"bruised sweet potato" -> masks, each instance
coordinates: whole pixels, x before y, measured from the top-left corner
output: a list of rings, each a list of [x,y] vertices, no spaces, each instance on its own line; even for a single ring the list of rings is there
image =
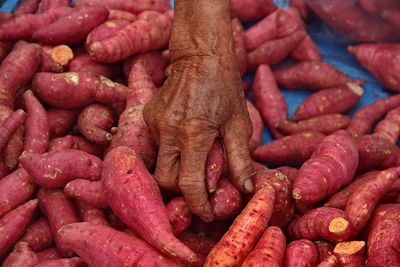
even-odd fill
[[[188,207],[183,197],[175,197],[168,202],[166,206],[167,213],[174,235],[178,235],[185,230],[190,225],[192,220],[192,216]]]
[[[65,45],[59,45],[54,47],[48,46],[42,46],[42,63],[40,69],[41,72],[63,72],[66,68],[66,67],[73,58],[74,56],[73,52],[69,46]]]
[[[20,241],[25,242],[28,244],[33,251],[40,251],[47,248],[51,247],[54,245],[54,241],[50,228],[48,220],[45,218],[40,218],[29,226],[26,231],[24,235],[20,240]]]
[[[223,172],[223,169],[225,162],[224,152],[221,143],[217,140],[213,145],[207,156],[206,166],[205,173],[205,179],[207,187],[208,192],[211,193],[215,192],[216,188],[217,188],[217,184]]]
[[[83,179],[75,179],[66,184],[64,188],[64,192],[67,196],[78,199],[78,200],[86,203],[94,207],[99,208],[107,208],[108,204],[105,197],[105,193],[101,181],[91,181]]]
[[[223,178],[219,180],[219,181],[215,192],[210,195],[209,200],[214,214],[214,218],[217,220],[234,218],[239,214],[241,210],[243,205],[243,201],[241,193],[232,184],[227,178]]]
[[[231,7],[231,11],[243,22],[248,22],[255,21],[271,13],[277,9],[276,4],[271,0],[232,0]]]
[[[50,138],[58,137],[63,136],[69,132],[71,130],[75,123],[78,116],[79,112],[78,110],[68,109],[50,109],[46,111],[47,115],[50,133]]]
[[[128,11],[137,14],[147,10],[152,10],[156,11],[163,12],[167,11],[170,7],[170,2],[167,0],[156,0],[152,1],[142,0],[127,1],[123,0],[79,0],[74,4],[77,6],[94,5],[94,6],[98,5],[102,5],[110,9],[118,9]]]
[[[316,266],[318,263],[318,252],[313,242],[309,240],[305,239],[299,239],[301,240],[296,240],[289,243],[286,249],[286,253],[284,263],[284,267],[309,266]]]
[[[6,267],[31,267],[35,265],[39,262],[38,258],[35,252],[34,253],[26,242],[20,242],[16,244],[12,253],[10,253],[1,266]]]

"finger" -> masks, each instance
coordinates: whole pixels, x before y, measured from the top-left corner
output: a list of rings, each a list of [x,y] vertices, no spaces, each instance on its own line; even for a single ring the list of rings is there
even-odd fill
[[[192,139],[189,144],[187,144],[182,148],[180,165],[179,186],[188,206],[192,213],[200,217],[203,221],[208,222],[212,221],[214,217],[212,209],[208,199],[205,182],[205,168],[208,151],[211,149],[215,136],[211,137],[208,137],[197,140]]]
[[[225,128],[223,132],[223,142],[225,147],[227,158],[228,166],[230,174],[230,178],[233,185],[241,191],[245,193],[252,193],[254,190],[253,184],[251,180],[252,175],[254,174],[252,166],[252,162],[249,149],[249,129],[243,126],[247,124],[244,124],[235,123]]]

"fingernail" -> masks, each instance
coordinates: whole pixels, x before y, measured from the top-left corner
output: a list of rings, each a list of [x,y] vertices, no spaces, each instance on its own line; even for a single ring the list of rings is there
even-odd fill
[[[253,193],[254,189],[252,181],[249,179],[244,182],[244,187],[248,192]]]

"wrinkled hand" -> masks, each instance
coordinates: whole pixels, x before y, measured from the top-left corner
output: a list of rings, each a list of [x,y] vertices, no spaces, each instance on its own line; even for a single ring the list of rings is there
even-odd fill
[[[248,115],[240,78],[235,62],[226,57],[210,54],[190,53],[186,52],[174,52],[172,56],[173,62],[171,75],[154,99],[145,106],[144,117],[158,143],[159,147],[155,178],[161,187],[169,190],[182,192],[192,213],[199,216],[205,221],[213,221],[213,213],[207,195],[205,183],[205,168],[207,155],[217,137],[221,137],[226,151],[231,180],[236,187],[243,192],[253,192],[253,186],[250,179],[252,174],[251,160],[248,145],[252,130],[251,122]]]

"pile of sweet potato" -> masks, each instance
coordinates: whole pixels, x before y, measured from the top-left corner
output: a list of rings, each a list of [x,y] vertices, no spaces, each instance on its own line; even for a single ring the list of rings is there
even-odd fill
[[[318,6],[319,1],[291,0],[292,8],[278,8],[272,0],[232,0],[232,25],[238,69],[243,74],[255,72],[253,84],[243,83],[249,97],[248,110],[253,126],[253,133],[249,145],[254,161],[254,195],[244,195],[232,185],[226,165],[224,146],[217,140],[209,153],[204,177],[216,221],[206,223],[191,213],[182,196],[160,189],[152,176],[157,158],[157,146],[143,118],[143,106],[156,94],[171,71],[168,44],[174,13],[167,0],[79,0],[73,3],[68,0],[23,0],[12,14],[0,13],[0,249],[0,262],[4,267],[59,266],[324,266],[400,266],[400,149],[397,144],[400,133],[400,94],[393,94],[361,108],[351,117],[345,115],[363,96],[363,80],[348,76],[323,60],[322,55],[307,31],[304,19],[317,14],[351,36],[358,36],[360,41],[379,41],[390,34],[391,27],[398,27],[399,4],[397,0],[359,0],[357,4],[340,6],[341,0],[332,5]],[[347,49],[391,91],[400,91],[399,43],[371,43],[352,46]],[[293,117],[288,119],[287,103],[279,87],[291,90],[308,89],[314,91],[297,109]],[[340,24],[331,14],[343,17],[363,14],[362,22],[368,24],[367,16],[380,17],[378,23],[394,25],[377,32],[376,21],[360,30],[358,24]],[[261,146],[264,124],[276,140]],[[275,65],[289,58],[297,62],[278,69]],[[242,23],[258,22],[245,31]]]

